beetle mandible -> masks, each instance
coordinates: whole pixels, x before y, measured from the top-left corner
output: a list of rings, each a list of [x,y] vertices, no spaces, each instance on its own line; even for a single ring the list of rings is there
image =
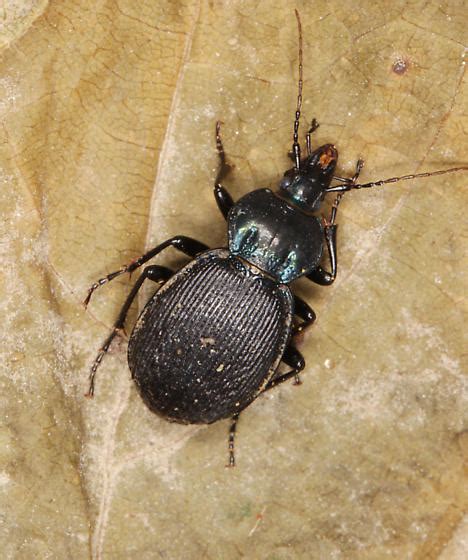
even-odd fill
[[[212,249],[200,241],[181,235],[168,239],[121,269],[102,278],[91,286],[84,302],[85,307],[98,287],[125,273],[131,273],[170,246],[193,258],[188,264],[176,272],[159,265],[147,266],[133,286],[108,337],[99,352],[91,368],[88,396],[93,396],[96,371],[116,335],[123,329],[126,315],[145,279],[162,284],[140,314],[129,340],[128,361],[132,376],[143,400],[152,411],[171,421],[189,424],[207,424],[226,418],[233,418],[229,433],[229,466],[235,466],[234,437],[239,414],[262,393],[291,378],[300,384],[299,375],[306,363],[294,344],[294,337],[312,325],[316,317],[310,306],[291,291],[289,283],[303,276],[322,286],[331,286],[337,275],[337,209],[345,192],[406,180],[465,170],[465,167],[402,176],[359,184],[358,179],[364,161],[358,160],[353,178],[335,176],[338,154],[334,145],[329,143],[312,150],[311,135],[319,125],[314,118],[306,136],[306,156],[302,158],[299,137],[303,80],[302,29],[299,15],[296,9],[299,40],[298,91],[294,122],[291,156],[294,166],[285,172],[276,193],[267,188],[251,191],[235,202],[221,182],[229,171],[220,134],[220,122],[216,123],[216,145],[220,163],[214,186],[215,200],[228,225],[228,248]],[[328,219],[317,215],[327,193],[337,193]],[[329,271],[320,265],[325,248],[328,255]],[[285,374],[277,371],[281,361],[291,368]]]

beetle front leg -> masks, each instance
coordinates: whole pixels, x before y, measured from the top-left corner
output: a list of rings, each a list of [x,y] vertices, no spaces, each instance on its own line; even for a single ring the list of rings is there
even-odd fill
[[[214,189],[214,195],[219,209],[226,219],[229,211],[234,204],[233,200],[226,188],[221,185],[221,181],[231,171],[231,166],[226,161],[226,157],[221,138],[220,131],[221,124],[219,120],[216,123],[216,147],[220,162],[219,165],[219,169],[215,180]]]
[[[331,272],[327,271],[320,266],[316,267],[313,271],[306,275],[308,279],[320,285],[328,286],[332,284],[336,278],[337,270],[336,236],[337,225],[334,224],[325,226],[324,232],[325,236],[331,269]]]
[[[334,177],[334,179],[341,181],[350,185],[354,185],[356,183],[359,176],[364,165],[364,160],[358,159],[356,165],[355,172],[352,178],[348,178]],[[340,203],[345,193],[345,191],[338,193],[333,204],[330,218],[327,225],[334,225],[336,220],[337,210]]]
[[[312,154],[311,139],[311,135],[318,129],[320,125],[317,120],[313,118],[309,129],[306,135],[306,144],[307,156],[310,156]],[[291,152],[288,152],[288,157],[293,161],[295,161],[295,154],[293,151],[289,151]]]
[[[320,266],[307,275],[307,278],[320,285],[328,286],[332,284],[336,278],[337,270],[336,234],[337,228],[336,219],[338,207],[344,195],[344,192],[338,194],[332,206],[330,217],[325,223],[324,232],[329,258],[331,269],[329,273]],[[355,173],[351,179],[341,179],[344,181],[353,184],[357,181],[364,164],[363,160],[359,159],[356,165]]]
[[[117,319],[110,334],[106,339],[101,347],[97,356],[94,361],[89,374],[89,389],[85,396],[92,397],[94,394],[95,378],[97,370],[109,348],[114,338],[123,330],[126,317],[132,303],[143,283],[146,278],[156,282],[166,281],[173,275],[173,271],[163,266],[154,265],[146,267],[134,285],[124,304],[121,309]]]
[[[311,122],[311,125],[306,135],[306,141],[307,155],[310,156],[312,152],[311,145],[311,134],[315,132],[319,127],[320,126],[318,122],[314,117]]]
[[[99,287],[109,282],[119,276],[126,273],[132,273],[146,262],[154,257],[168,247],[171,246],[193,258],[198,254],[208,249],[207,245],[189,237],[183,236],[176,236],[162,243],[136,259],[129,264],[124,266],[120,269],[100,279],[96,282],[88,289],[88,293],[83,303],[86,308],[94,291]]]
[[[234,204],[234,202],[228,191],[220,184],[215,184],[214,191],[214,195],[219,209],[223,215],[226,220],[229,212],[229,211]]]

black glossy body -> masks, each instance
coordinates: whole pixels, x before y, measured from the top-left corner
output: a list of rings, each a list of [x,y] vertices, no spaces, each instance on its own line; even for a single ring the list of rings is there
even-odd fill
[[[292,294],[287,286],[279,284],[263,274],[256,268],[222,250],[212,250],[202,254],[178,272],[150,299],[140,316],[131,336],[128,349],[128,359],[133,378],[143,399],[151,410],[171,420],[186,423],[208,423],[237,414],[254,400],[274,374],[290,336],[293,305]]]
[[[192,258],[191,262],[177,272],[159,265],[148,265],[135,283],[112,329],[91,367],[89,395],[93,395],[95,374],[114,337],[123,329],[128,310],[145,280],[164,283],[145,306],[131,335],[128,350],[129,367],[142,398],[151,410],[169,420],[184,423],[211,423],[231,416],[233,420],[229,436],[230,466],[234,465],[234,432],[239,413],[261,393],[292,377],[300,384],[299,375],[306,363],[294,344],[294,337],[315,322],[315,312],[290,290],[287,284],[304,275],[318,284],[330,285],[336,277],[336,207],[327,221],[312,214],[320,207],[336,164],[337,153],[334,147],[326,145],[312,152],[296,167],[286,172],[276,193],[268,189],[253,190],[235,202],[220,182],[226,171],[225,158],[217,125],[217,144],[220,168],[215,184],[214,193],[218,206],[228,223],[228,248],[211,250],[199,241],[183,236],[168,239],[128,265],[93,283],[84,304],[87,304],[94,290],[122,274],[132,272],[167,248],[174,247]],[[332,269],[328,272],[320,266],[325,244]],[[289,371],[279,372],[280,361],[291,367]]]

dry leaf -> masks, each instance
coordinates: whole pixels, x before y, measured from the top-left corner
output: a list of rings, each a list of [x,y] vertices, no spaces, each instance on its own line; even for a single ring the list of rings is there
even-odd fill
[[[174,234],[186,234],[217,247],[225,243],[225,225],[211,195],[217,162],[214,146],[214,122],[222,118],[225,146],[234,170],[226,183],[235,198],[256,187],[273,186],[287,167],[297,84],[297,31],[293,8],[300,9],[304,31],[304,129],[314,115],[322,125],[314,135],[314,143],[334,142],[340,151],[340,174],[351,174],[357,157],[366,158],[363,180],[460,165],[467,157],[463,46],[465,28],[463,1],[264,2],[46,1],[7,0],[2,12],[0,100],[2,237],[2,409],[0,480],[3,558],[216,558],[289,559],[462,558],[467,535],[462,519],[468,500],[462,462],[467,453],[467,389],[461,362],[463,342],[463,255],[462,244],[466,175],[444,176],[347,195],[339,211],[339,279],[330,289],[299,282],[296,290],[316,309],[319,320],[301,348],[309,364],[301,387],[286,385],[257,400],[241,417],[237,441],[237,469],[224,470],[228,421],[205,427],[175,426],[149,413],[135,392],[125,361],[125,344],[116,344],[99,371],[95,400],[85,400],[87,370],[130,288],[126,279],[99,289],[86,312],[80,304],[90,283]],[[177,267],[185,260],[170,251],[160,261]]]

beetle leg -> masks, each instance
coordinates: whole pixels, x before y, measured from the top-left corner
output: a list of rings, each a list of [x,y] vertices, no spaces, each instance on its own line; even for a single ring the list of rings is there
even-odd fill
[[[275,375],[267,384],[264,391],[268,390],[284,382],[293,377],[295,377],[295,384],[301,384],[299,373],[305,368],[305,361],[301,353],[293,346],[288,345],[281,360],[294,369],[291,370],[283,374]]]
[[[292,328],[292,336],[294,336],[302,333],[309,327],[313,324],[316,319],[316,314],[307,303],[297,296],[295,294],[294,299],[294,313],[299,316],[304,321]]]
[[[337,270],[336,240],[337,224],[325,226],[324,232],[331,268],[331,272],[327,271],[320,266],[316,267],[313,271],[306,275],[308,279],[320,285],[328,286],[332,284],[336,278]]]
[[[230,171],[232,167],[226,162],[226,157],[222,142],[220,131],[221,121],[216,121],[216,147],[220,162],[219,167],[214,186],[214,195],[219,209],[226,219],[230,209],[235,203],[226,188],[221,185],[221,181]]]
[[[336,220],[337,210],[343,196],[344,192],[338,194],[333,204],[331,211],[330,218],[325,221],[324,233],[328,252],[331,269],[331,272],[326,271],[320,266],[319,266],[306,276],[307,278],[320,285],[328,286],[332,284],[336,277],[337,269],[336,233],[337,229]],[[354,184],[357,180],[364,164],[363,160],[359,159],[356,165],[355,173],[351,179],[342,179],[349,184]]]
[[[334,176],[333,179],[344,183],[348,183],[355,184],[357,180],[364,165],[364,160],[360,159],[357,161],[356,166],[355,173],[352,178],[346,178],[338,176]]]
[[[144,270],[134,285],[124,304],[121,309],[117,319],[110,334],[106,339],[92,365],[89,376],[89,389],[85,396],[92,397],[94,393],[95,380],[96,372],[111,344],[114,338],[123,330],[126,317],[132,303],[143,283],[146,278],[158,282],[165,281],[173,275],[173,271],[165,267],[157,265],[153,265],[144,269]]]
[[[338,193],[336,197],[332,206],[330,218],[327,223],[327,226],[334,225],[336,220],[336,216],[338,207],[345,193],[345,191]],[[336,177],[335,178],[351,185],[353,185],[356,183],[362,169],[364,165],[364,160],[359,159],[356,164],[355,172],[352,178],[348,179],[344,179]]]
[[[307,156],[310,156],[312,152],[311,143],[311,134],[312,134],[318,129],[320,125],[317,120],[313,118],[309,129],[306,135],[306,142]],[[293,151],[289,151],[291,152],[288,152],[288,156],[291,160],[295,161],[295,155]]]
[[[293,368],[291,371],[273,377],[267,384],[264,391],[266,391],[294,377],[295,377],[295,384],[301,384],[299,377],[299,373],[305,368],[305,361],[301,353],[293,346],[289,345],[286,349],[282,359],[283,362]],[[228,467],[235,467],[235,449],[234,445],[236,429],[240,413],[238,413],[232,416],[232,421],[229,432],[228,446],[229,452],[229,462]],[[315,320],[315,313],[301,300],[295,296],[295,303],[300,302],[299,306],[301,310],[301,314],[297,313],[302,317],[302,312],[304,308],[300,307],[302,303],[313,314],[314,318],[311,320],[303,322],[310,324]]]
[[[198,254],[208,249],[207,245],[189,237],[183,236],[176,236],[162,243],[136,259],[127,265],[124,265],[121,269],[110,274],[100,279],[96,282],[88,289],[88,293],[83,303],[86,308],[93,293],[97,288],[119,276],[126,273],[131,273],[138,268],[168,247],[171,246],[191,257],[194,257]]]
[[[312,152],[311,147],[311,134],[316,131],[319,127],[320,126],[318,122],[314,117],[311,122],[311,125],[306,135],[306,139],[307,155],[310,156]]]
[[[219,184],[215,184],[214,191],[214,195],[219,209],[223,215],[226,220],[230,209],[234,205],[234,201],[229,193],[223,186]]]
[[[228,445],[229,453],[229,463],[225,467],[235,467],[235,444],[234,446],[236,429],[240,413],[232,415],[232,420],[229,431]]]

